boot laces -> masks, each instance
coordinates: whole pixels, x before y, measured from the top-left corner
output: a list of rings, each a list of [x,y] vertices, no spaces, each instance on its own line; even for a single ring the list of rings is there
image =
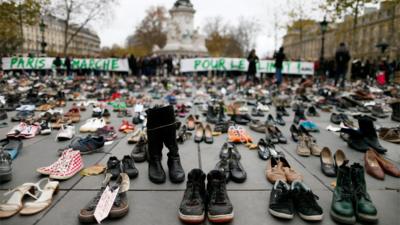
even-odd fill
[[[317,202],[315,201],[319,199],[320,198],[311,191],[301,191],[299,192],[295,193],[297,199],[300,206],[300,207],[311,208],[315,208],[319,206]]]
[[[212,194],[212,198],[214,203],[219,204],[225,204],[226,202],[226,188],[223,182],[214,182],[214,190]]]
[[[188,205],[192,206],[197,205],[199,204],[200,194],[200,184],[196,182],[193,182],[188,185],[188,204]]]

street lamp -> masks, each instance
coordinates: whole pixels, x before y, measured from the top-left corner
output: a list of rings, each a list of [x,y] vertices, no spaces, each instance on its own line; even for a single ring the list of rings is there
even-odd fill
[[[39,25],[41,34],[42,37],[40,38],[42,39],[41,42],[41,53],[44,54],[46,53],[45,49],[47,45],[47,43],[45,41],[45,35],[46,23],[45,25],[44,21],[43,17],[42,17]]]
[[[325,33],[327,32],[328,28],[328,20],[327,22],[326,17],[325,15],[323,21],[320,22],[320,26],[322,35],[321,40],[321,49],[320,60],[320,64],[321,72],[324,73],[324,64],[325,40]]]

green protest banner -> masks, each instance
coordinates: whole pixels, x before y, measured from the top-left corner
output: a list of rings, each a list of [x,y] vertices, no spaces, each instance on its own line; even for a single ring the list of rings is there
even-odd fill
[[[242,58],[194,58],[190,59],[185,59],[181,60],[180,65],[181,65],[180,72],[193,72],[216,71],[239,71],[246,72],[248,67],[248,63],[246,59]],[[314,75],[314,65],[312,62],[290,61],[285,61],[283,64],[283,73],[287,74],[308,75]],[[275,73],[275,62],[272,60],[261,60],[257,65],[257,71],[261,73]]]
[[[128,72],[129,70],[128,59],[108,58],[84,58],[86,59],[79,58],[76,59],[72,59],[71,63],[72,69],[76,70],[79,69],[87,69],[107,71],[111,71]],[[47,70],[55,68],[54,62],[55,58],[45,57],[8,57],[6,58],[2,58],[3,66],[3,70]],[[65,69],[64,60],[62,58],[62,64],[61,68]]]

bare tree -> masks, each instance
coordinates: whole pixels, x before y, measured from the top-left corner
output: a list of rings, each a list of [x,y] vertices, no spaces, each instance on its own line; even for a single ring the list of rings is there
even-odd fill
[[[67,54],[69,46],[74,39],[79,33],[83,29],[93,21],[102,20],[108,16],[112,13],[113,6],[116,4],[116,0],[52,0],[52,12],[58,17],[62,19],[65,25],[64,28],[64,54]]]
[[[236,38],[242,47],[244,51],[245,54],[248,54],[252,49],[256,47],[256,40],[261,30],[261,27],[259,21],[253,18],[252,19],[248,19],[241,17],[237,26],[233,28],[231,32]]]

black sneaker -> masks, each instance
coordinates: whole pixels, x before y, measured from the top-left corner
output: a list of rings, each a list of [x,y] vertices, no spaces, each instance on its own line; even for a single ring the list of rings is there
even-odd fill
[[[43,135],[50,135],[51,133],[51,129],[48,122],[44,120],[40,123],[41,130],[40,128],[40,134]]]
[[[107,173],[109,173],[113,176],[110,178],[114,180],[118,178],[121,172],[121,161],[117,159],[119,158],[113,156],[112,158],[111,156],[107,162]]]
[[[110,181],[112,175],[110,174],[106,174],[105,180],[103,181],[102,186],[98,193],[96,195],[84,208],[80,210],[79,217],[78,217],[80,222],[83,223],[92,223],[96,222],[94,215],[94,212],[101,197],[103,193]]]
[[[291,196],[290,186],[285,182],[281,180],[277,180],[273,187],[272,191],[271,191],[269,203],[269,208],[268,210],[271,215],[282,219],[293,219],[294,215],[294,207],[293,202]]]
[[[188,175],[187,186],[182,200],[179,209],[179,217],[182,222],[191,224],[198,223],[202,223],[205,218],[205,200],[206,202],[205,195],[206,197],[205,188],[205,178],[206,176],[201,169],[193,169]]]
[[[208,182],[207,186],[208,198],[208,220],[212,223],[226,223],[232,221],[234,217],[233,206],[228,196],[226,188],[225,176],[223,172],[217,170],[213,170],[208,174],[207,178]]]
[[[294,181],[292,184],[291,188],[294,205],[298,213],[301,218],[307,221],[321,221],[323,218],[323,211],[322,209],[318,204],[316,200],[319,199],[311,190],[309,187],[308,187],[303,183],[299,181]]]
[[[236,145],[232,143],[224,143],[220,151],[220,159],[227,159],[231,157],[231,155],[235,155],[235,159],[236,158],[240,159],[242,157],[237,149]]]
[[[137,177],[139,173],[138,169],[135,167],[134,162],[134,161],[131,156],[127,155],[125,155],[121,162],[122,162],[122,169],[123,173],[125,173],[132,179]]]
[[[105,140],[103,136],[95,137],[90,135],[85,138],[80,138],[73,141],[69,146],[69,148],[71,148],[75,150],[79,150],[82,155],[87,154],[98,152],[104,147]]]
[[[0,183],[6,182],[11,180],[12,178],[12,161],[11,157],[7,152],[2,149],[4,148],[0,148]]]

